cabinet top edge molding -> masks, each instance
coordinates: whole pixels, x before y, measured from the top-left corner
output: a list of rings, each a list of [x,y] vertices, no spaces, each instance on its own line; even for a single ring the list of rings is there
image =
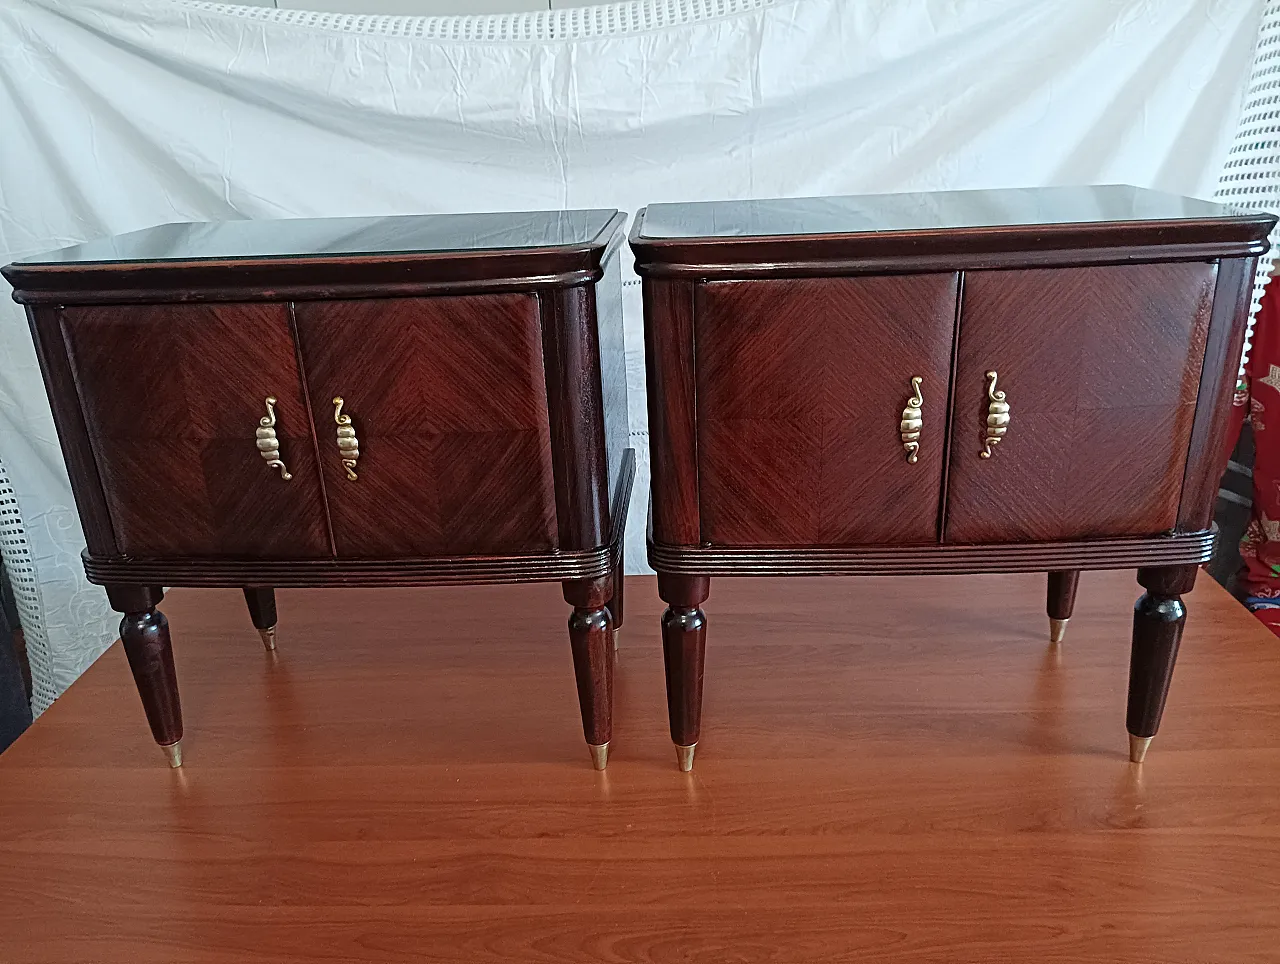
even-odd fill
[[[22,303],[68,303],[117,302],[149,290],[148,300],[201,300],[282,300],[459,290],[575,285],[599,279],[602,263],[621,240],[626,215],[614,209],[313,219],[253,220],[166,224],[72,246],[17,261],[0,270],[14,288],[14,299]]]
[[[1270,214],[1242,211],[1224,205],[1123,185],[1104,185],[833,197],[650,204],[634,220],[630,238],[640,273],[665,274],[662,265],[719,268],[740,265],[756,268],[871,257],[880,260],[934,258],[939,269],[951,258],[957,268],[985,258],[997,264],[1003,255],[1045,252],[1055,261],[1069,262],[1074,251],[1109,252],[1116,260],[1128,260],[1127,248],[1158,248],[1168,258],[1249,256],[1263,253],[1276,218]]]

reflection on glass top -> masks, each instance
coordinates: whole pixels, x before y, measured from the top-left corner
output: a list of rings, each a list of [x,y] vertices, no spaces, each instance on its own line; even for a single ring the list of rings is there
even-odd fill
[[[437,253],[584,245],[594,240],[615,212],[611,210],[582,210],[578,211],[397,216],[356,218],[259,220],[168,224],[80,244],[23,260],[21,264],[62,264],[100,262],[134,262],[409,253]]]
[[[1127,186],[1110,185],[809,198],[652,204],[647,207],[640,237],[656,239],[742,237],[861,233],[1059,224],[1107,221],[1149,221],[1233,217],[1236,213],[1223,205]]]

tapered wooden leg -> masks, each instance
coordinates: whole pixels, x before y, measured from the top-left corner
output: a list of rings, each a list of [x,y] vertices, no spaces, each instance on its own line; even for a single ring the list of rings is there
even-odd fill
[[[270,651],[276,648],[275,638],[277,621],[277,614],[275,597],[273,588],[255,587],[245,587],[243,591],[253,625],[258,630],[265,648]]]
[[[112,607],[124,614],[120,626],[120,635],[143,706],[155,740],[162,747],[171,766],[177,767],[182,765],[181,741],[183,730],[179,694],[167,620],[155,607],[163,598],[162,587],[108,586],[107,591]]]
[[[595,769],[602,770],[606,767],[611,738],[614,664],[613,653],[613,626],[608,605],[613,584],[611,576],[596,580],[583,580],[563,583],[564,596],[574,607],[568,626],[584,733]]]
[[[1047,612],[1050,623],[1050,640],[1054,643],[1061,642],[1065,634],[1067,623],[1073,612],[1079,577],[1079,571],[1057,571],[1048,573],[1047,594]]]
[[[700,733],[706,627],[706,617],[700,606],[709,595],[709,577],[686,576],[658,573],[659,595],[669,604],[661,620],[670,728],[680,770],[687,772],[692,769],[694,752]]]
[[[1198,569],[1194,565],[1139,569],[1138,582],[1147,590],[1135,604],[1128,698],[1127,727],[1130,738],[1130,757],[1132,762],[1142,763],[1149,745],[1160,725],[1187,613],[1180,597],[1193,587]]]

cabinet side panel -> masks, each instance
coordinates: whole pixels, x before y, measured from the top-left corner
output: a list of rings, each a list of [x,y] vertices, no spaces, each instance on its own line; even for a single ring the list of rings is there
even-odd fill
[[[694,288],[691,282],[644,279],[643,286],[647,389],[649,418],[651,473],[651,499],[653,538],[659,543],[673,545],[698,545],[700,532],[696,442],[693,320]]]
[[[1233,259],[1220,262],[1185,474],[1182,487],[1177,529],[1184,531],[1199,531],[1209,525],[1220,480],[1230,453],[1231,444],[1225,437],[1245,334],[1256,259]]]
[[[595,294],[603,402],[603,413],[608,465],[608,490],[611,502],[615,493],[623,455],[628,443],[628,401],[624,335],[620,248],[615,249],[603,266],[603,276],[595,287]]]
[[[595,318],[596,300],[593,286],[553,290],[541,296],[544,364],[545,368],[559,547],[566,549],[592,548],[607,543],[609,530],[609,472],[603,412],[604,404],[600,365],[601,357]]]
[[[51,308],[27,308],[28,319],[73,494],[89,551],[94,556],[110,556],[118,554],[111,520],[66,347],[61,334],[59,310]]]

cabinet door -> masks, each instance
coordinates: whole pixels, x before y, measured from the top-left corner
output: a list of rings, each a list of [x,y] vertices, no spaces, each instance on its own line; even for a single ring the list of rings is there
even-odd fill
[[[701,530],[703,542],[727,545],[830,545],[934,542],[937,532],[957,283],[955,274],[717,282],[698,287],[695,309],[696,405]],[[916,462],[909,462],[900,433],[903,411],[912,395],[912,377],[921,377],[922,425]]]
[[[1196,401],[1216,272],[1213,263],[1183,263],[966,273],[960,327],[945,539],[949,542],[1044,541],[1078,537],[1157,533],[1174,527]],[[1007,432],[986,458],[981,458],[987,426],[989,371],[995,371],[1010,410]]]
[[[331,556],[307,407],[304,402],[287,307],[276,303],[69,308],[62,311],[61,322],[120,551],[138,557],[306,558]],[[292,477],[287,480],[261,456],[255,436],[273,396],[280,457]]]
[[[338,556],[380,557],[473,554],[547,550],[555,545],[555,508],[547,404],[537,300],[531,295],[508,294],[296,304],[295,308]],[[341,397],[360,451],[351,479],[337,446],[334,399]]]

